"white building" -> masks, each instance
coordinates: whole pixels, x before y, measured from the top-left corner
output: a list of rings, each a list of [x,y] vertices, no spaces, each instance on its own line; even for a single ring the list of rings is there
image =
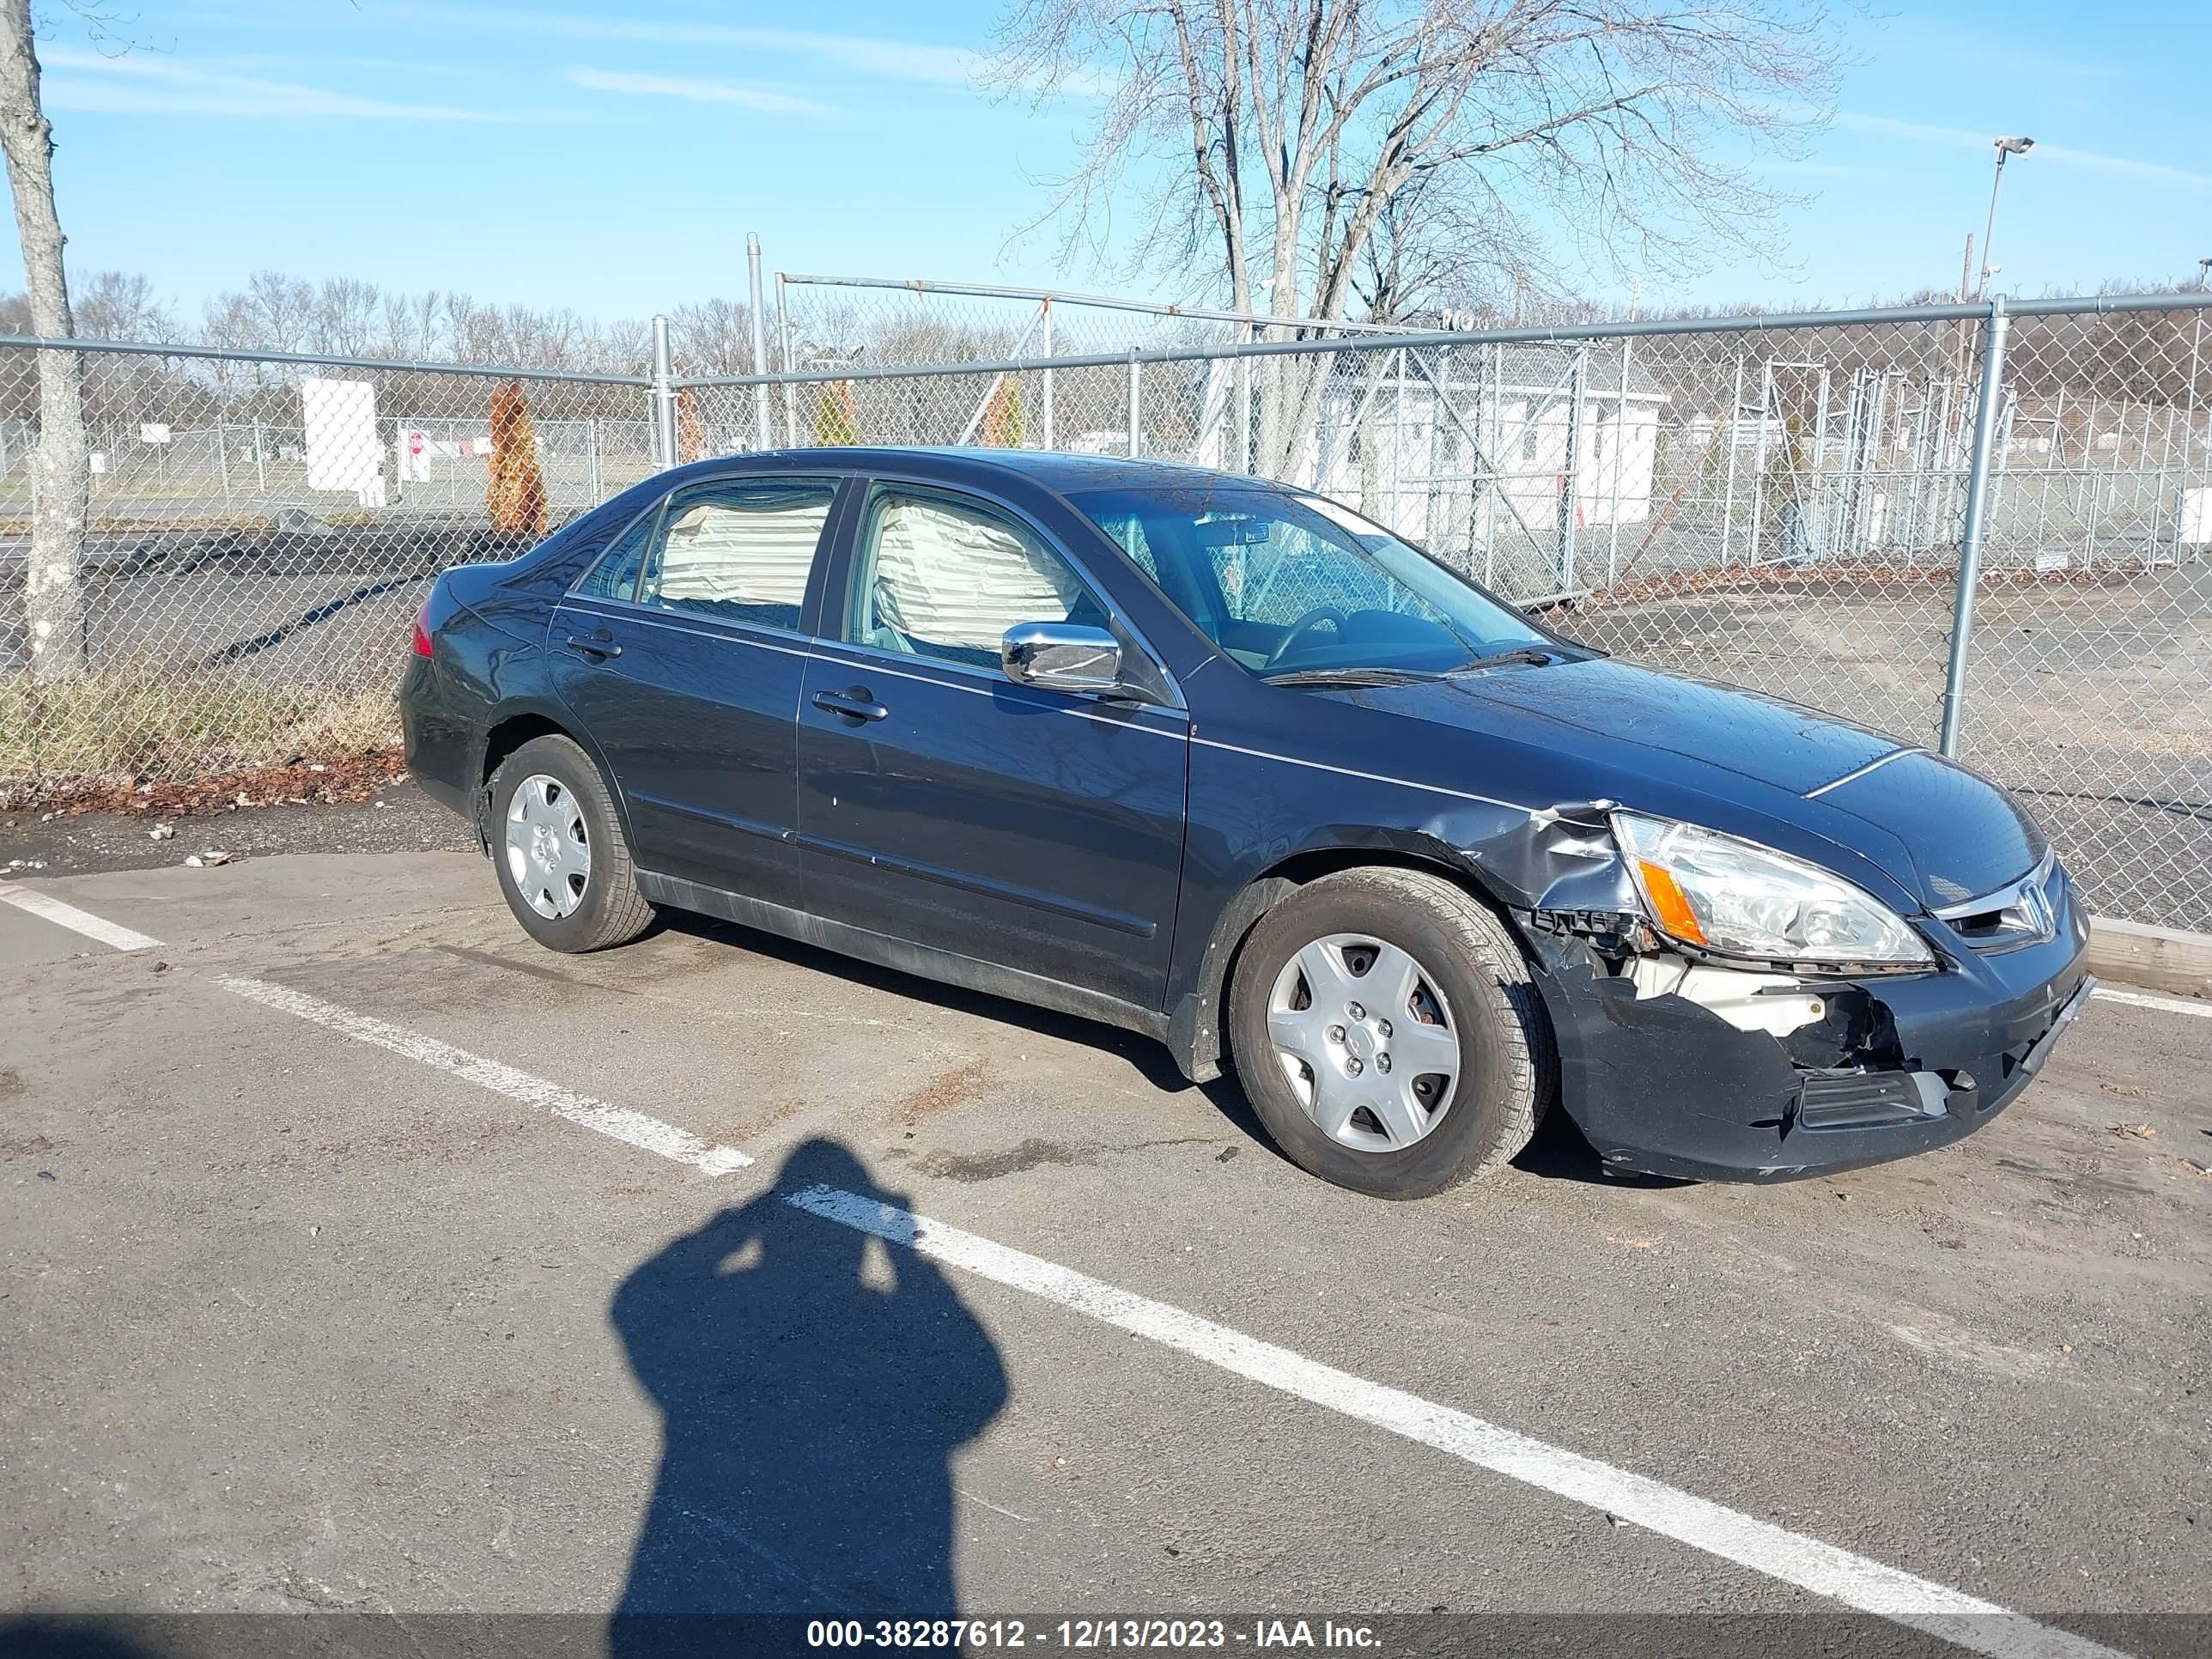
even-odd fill
[[[1534,344],[1420,348],[1386,354],[1344,354],[1334,367],[1296,482],[1352,504],[1403,534],[1488,576],[1502,576],[1501,562],[1520,574],[1508,586],[1576,586],[1577,546],[1617,538],[1617,526],[1644,524],[1651,517],[1661,412],[1669,396],[1633,359],[1617,342],[1581,346]],[[1234,402],[1227,365],[1215,364],[1202,397],[1205,410],[1195,459],[1202,465],[1233,464]]]
[[[1558,523],[1570,498],[1579,526],[1642,523],[1650,516],[1660,412],[1668,398],[1652,378],[1630,363],[1625,398],[1619,348],[1510,345],[1408,353],[1402,377],[1395,357],[1367,371],[1348,365],[1326,392],[1313,483],[1325,491],[1386,506],[1394,495],[1403,500],[1443,496],[1480,510],[1474,496],[1480,485],[1492,509],[1533,525]],[[1442,516],[1461,516],[1446,503]]]

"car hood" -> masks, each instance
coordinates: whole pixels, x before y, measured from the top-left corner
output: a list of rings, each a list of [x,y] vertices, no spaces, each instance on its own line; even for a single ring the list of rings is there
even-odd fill
[[[2046,848],[2033,824],[2002,790],[1964,768],[1866,728],[1762,694],[1647,670],[1612,659],[1590,659],[1539,667],[1507,666],[1445,680],[1349,693],[1364,705],[1548,748],[1575,748],[1625,785],[1610,790],[1631,806],[1637,776],[1714,797],[1755,795],[1761,812],[1777,814],[1775,791],[1797,799],[1782,809],[1808,833],[1850,847],[1933,908],[1991,892],[2033,868]]]

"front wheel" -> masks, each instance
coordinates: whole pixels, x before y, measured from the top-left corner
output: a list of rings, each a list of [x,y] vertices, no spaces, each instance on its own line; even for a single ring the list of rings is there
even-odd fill
[[[1240,1080],[1262,1122],[1286,1155],[1307,1170],[1352,1190],[1395,1200],[1431,1196],[1497,1167],[1525,1147],[1555,1091],[1556,1059],[1549,1025],[1518,944],[1495,914],[1461,887],[1429,872],[1383,867],[1345,871],[1305,885],[1267,913],[1244,941],[1230,989],[1230,1037]]]
[[[627,942],[643,932],[653,918],[653,906],[637,891],[633,867],[617,812],[599,769],[580,745],[564,736],[547,735],[522,744],[501,763],[492,787],[492,850],[503,896],[523,927],[540,944],[562,952],[588,952]]]

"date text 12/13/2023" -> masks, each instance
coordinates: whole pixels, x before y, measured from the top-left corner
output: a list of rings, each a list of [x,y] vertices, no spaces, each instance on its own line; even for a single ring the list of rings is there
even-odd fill
[[[1121,1619],[1030,1620],[1017,1619],[855,1620],[809,1621],[805,1635],[809,1648],[873,1648],[897,1650],[1056,1648],[1073,1650],[1215,1649],[1231,1648],[1372,1650],[1380,1646],[1378,1635],[1369,1626],[1297,1618],[1256,1618],[1246,1624],[1216,1619]]]

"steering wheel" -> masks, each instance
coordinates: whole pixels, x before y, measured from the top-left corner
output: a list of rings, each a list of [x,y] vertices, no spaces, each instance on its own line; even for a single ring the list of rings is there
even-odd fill
[[[1264,661],[1263,668],[1273,669],[1291,653],[1293,647],[1302,642],[1306,635],[1316,630],[1324,623],[1334,623],[1340,631],[1346,626],[1346,617],[1341,611],[1330,604],[1314,607],[1297,620]]]

